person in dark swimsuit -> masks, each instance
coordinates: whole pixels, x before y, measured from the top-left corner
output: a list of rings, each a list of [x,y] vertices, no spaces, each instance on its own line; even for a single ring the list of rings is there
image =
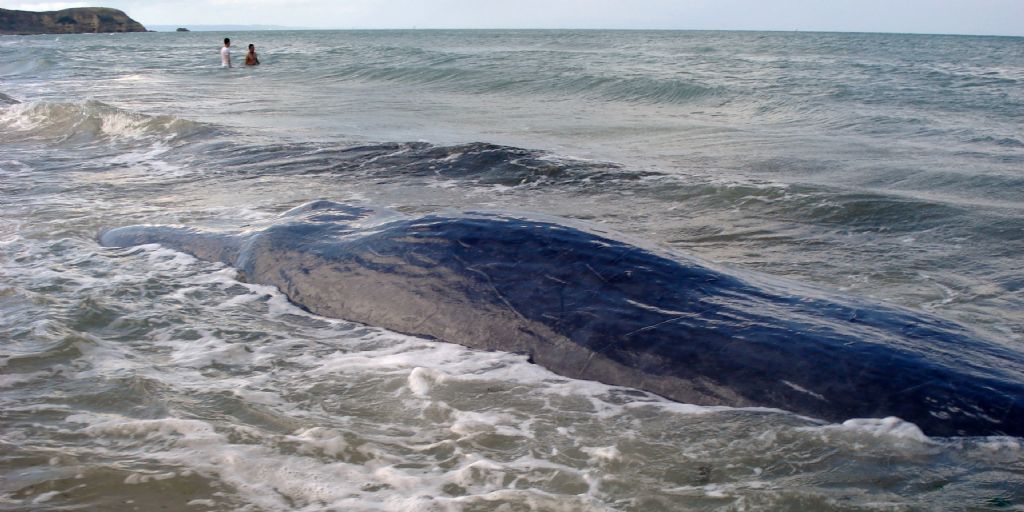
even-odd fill
[[[245,59],[245,66],[252,66],[259,65],[260,63],[256,54],[254,44],[248,44],[248,52]]]

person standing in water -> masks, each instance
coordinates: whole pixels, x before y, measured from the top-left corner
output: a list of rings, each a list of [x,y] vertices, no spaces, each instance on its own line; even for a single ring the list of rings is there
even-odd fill
[[[229,38],[224,38],[224,45],[219,53],[221,53],[222,67],[230,68],[232,67],[230,49],[231,43]]]
[[[248,44],[248,52],[245,59],[245,66],[252,66],[259,65],[260,63],[256,54],[254,44]]]

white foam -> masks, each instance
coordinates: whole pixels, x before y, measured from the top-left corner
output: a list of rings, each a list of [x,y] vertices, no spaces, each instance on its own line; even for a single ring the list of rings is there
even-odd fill
[[[157,244],[147,244],[139,247],[147,250],[149,262],[153,269],[166,271],[181,270],[189,266],[196,264],[198,260],[194,257],[188,254],[167,248],[161,246]]]
[[[0,388],[9,388],[43,379],[47,377],[52,376],[52,372],[46,371],[38,371],[36,372],[27,373],[5,374],[0,375]],[[6,366],[6,359],[0,359],[0,367]]]
[[[462,181],[454,179],[449,179],[447,180],[437,180],[433,181],[426,185],[427,188],[444,189],[449,189],[456,190],[463,186]]]
[[[1011,437],[997,436],[993,436],[985,439],[976,445],[981,451],[1006,457],[1012,460],[1024,460],[1024,439]]]
[[[33,115],[31,110],[31,104],[23,103],[6,106],[8,107],[0,110],[0,125],[12,131],[28,131],[40,126],[43,119],[41,116]]]
[[[125,478],[124,483],[128,485],[143,484],[153,481],[158,481],[171,479],[176,477],[179,475],[174,472],[168,472],[164,473],[147,474],[139,473],[133,473]]]
[[[171,354],[170,361],[181,366],[196,368],[203,368],[214,364],[229,365],[244,365],[252,362],[253,356],[250,350],[242,343],[228,343],[205,331],[200,339],[189,342],[187,346]]]
[[[0,125],[8,133],[15,136],[65,141],[84,135],[93,138],[103,138],[109,140],[148,140],[157,144],[160,140],[172,140],[180,136],[198,132],[201,128],[200,124],[168,116],[151,116],[121,109],[95,101],[86,101],[81,103],[60,103],[36,102],[15,104],[0,110]]]
[[[224,437],[216,432],[210,423],[198,420],[180,419],[175,418],[136,420],[113,414],[78,413],[70,415],[66,418],[66,422],[87,424],[83,432],[94,437],[104,436],[145,437],[166,437],[174,435],[186,437],[192,440],[220,440]]]
[[[847,420],[840,424],[833,424],[817,427],[801,427],[796,430],[820,433],[827,436],[846,436],[850,439],[855,441],[866,436],[877,441],[882,441],[906,448],[917,446],[927,446],[935,443],[916,425],[896,417],[888,417],[884,418],[856,418]]]
[[[84,415],[78,415],[71,420],[90,422],[85,433],[106,439],[107,443],[116,443],[118,439],[142,436],[161,443],[162,449],[150,449],[150,456],[158,460],[188,468],[201,474],[212,475],[234,488],[252,505],[269,510],[318,510],[323,508],[357,506],[363,510],[372,500],[372,494],[360,492],[360,488],[372,482],[391,488],[389,501],[395,504],[407,503],[433,491],[428,474],[402,469],[374,460],[359,465],[301,455],[288,455],[275,451],[272,443],[265,439],[259,445],[231,443],[225,435],[215,431],[211,424],[196,420],[165,419],[161,420],[139,420],[106,418],[89,418]],[[316,441],[314,436],[308,431],[292,438],[305,440],[308,445],[330,449],[343,450],[342,444],[324,440]],[[143,482],[144,475],[132,481]],[[394,497],[395,490],[404,498]]]
[[[146,362],[136,357],[126,357],[125,349],[120,347],[108,346],[100,339],[88,334],[81,334],[85,341],[74,342],[74,346],[81,354],[83,359],[89,362],[88,366],[74,373],[73,378],[113,377],[121,375],[130,375],[145,368]]]
[[[35,498],[32,502],[34,504],[39,504],[44,503],[48,501],[59,494],[63,491],[50,491],[41,494]]]
[[[302,369],[293,375],[251,374],[238,379],[211,378],[186,370],[218,359],[231,344],[209,331],[200,331],[200,339],[180,340],[165,333],[149,342],[171,350],[160,365],[152,366],[143,353],[122,345],[106,347],[100,339],[86,356],[92,366],[78,375],[116,375],[125,371],[114,367],[118,362],[135,361],[130,372],[166,382],[182,392],[189,388],[205,393],[227,390],[247,404],[268,408],[296,419],[316,414],[282,398],[278,392],[255,389],[270,379],[302,378],[315,383],[330,382],[324,378],[346,373],[345,380],[360,379],[359,373],[394,375],[407,383],[410,411],[428,407],[447,407],[447,413],[436,427],[445,427],[449,435],[406,438],[372,440],[336,427],[311,426],[282,437],[260,429],[187,418],[139,419],[89,413],[72,414],[66,421],[85,424],[79,431],[102,440],[100,447],[136,446],[143,440],[147,458],[214,478],[231,487],[245,501],[266,510],[366,509],[368,503],[379,503],[382,510],[457,507],[503,499],[543,504],[546,510],[580,510],[594,498],[557,496],[535,489],[505,491],[510,479],[524,479],[528,486],[542,485],[555,471],[569,478],[592,481],[593,492],[598,492],[600,478],[589,478],[579,469],[529,457],[498,462],[464,450],[450,441],[492,435],[532,439],[531,417],[504,410],[458,410],[432,398],[439,387],[480,381],[491,382],[510,376],[544,394],[594,393],[594,402],[621,413],[628,409],[602,401],[598,396],[612,388],[593,383],[563,379],[527,362],[521,356],[474,351],[467,348],[400,335],[377,329],[366,329],[350,341],[369,348],[352,351],[282,355],[287,342],[255,346],[245,358],[287,357],[288,362]],[[462,458],[455,467],[444,471],[407,465],[408,458],[387,447],[395,443],[417,451],[448,445]],[[603,464],[621,456],[614,447],[588,448],[593,464]],[[175,476],[169,471],[129,475],[125,483],[140,483]],[[439,492],[448,483],[465,487],[467,496],[450,497]],[[206,277],[214,287],[225,276]],[[295,448],[281,451],[282,442]]]
[[[344,437],[342,433],[335,430],[322,427],[315,427],[298,431],[295,435],[289,436],[288,439],[300,443],[299,451],[303,453],[321,453],[333,457],[337,457],[350,449],[354,448]]]
[[[410,373],[408,379],[410,388],[416,395],[424,397],[427,396],[436,383],[445,381],[446,375],[441,372],[429,368],[416,367]]]
[[[72,410],[70,406],[59,404],[34,404],[32,405],[26,405],[20,406],[16,405],[12,405],[5,407],[4,411],[9,412],[66,412]]]
[[[931,441],[921,430],[918,426],[912,423],[904,421],[896,417],[886,417],[888,418],[876,419],[871,418],[865,419],[853,419],[847,420],[842,424],[842,428],[864,432],[868,433],[875,437],[885,437],[909,440],[924,443]]]
[[[449,427],[450,431],[461,436],[470,436],[481,433],[492,433],[509,436],[520,437],[530,437],[521,429],[511,425],[518,422],[513,414],[491,411],[485,412],[469,411],[454,411],[453,415],[455,419]]]
[[[613,446],[601,447],[594,447],[590,448],[584,447],[580,450],[590,455],[592,462],[604,462],[617,461],[622,459],[622,454],[617,446],[611,445]]]

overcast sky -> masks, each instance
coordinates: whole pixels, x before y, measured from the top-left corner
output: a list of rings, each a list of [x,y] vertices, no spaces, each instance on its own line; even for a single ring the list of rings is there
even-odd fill
[[[0,1],[0,7],[25,10],[54,10],[63,8],[100,5],[122,9],[145,25],[279,25],[313,28],[587,28],[848,31],[1012,35],[1024,36],[1024,0],[97,0],[93,2]]]

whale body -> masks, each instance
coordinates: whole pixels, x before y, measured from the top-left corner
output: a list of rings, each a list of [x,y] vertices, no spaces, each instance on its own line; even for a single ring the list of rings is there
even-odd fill
[[[410,217],[318,200],[288,212],[264,228],[229,234],[171,226],[129,226],[102,231],[100,241],[104,246],[123,247],[153,243],[237,267],[246,281],[277,286],[296,304],[312,312],[476,348],[529,354],[530,360],[564,376],[637,388],[691,404],[775,408],[829,421],[896,416],[935,436],[1024,435],[1024,354],[979,337],[955,323],[907,309],[877,304],[743,271],[725,270],[686,256],[644,248],[586,228],[504,214],[467,213]]]

